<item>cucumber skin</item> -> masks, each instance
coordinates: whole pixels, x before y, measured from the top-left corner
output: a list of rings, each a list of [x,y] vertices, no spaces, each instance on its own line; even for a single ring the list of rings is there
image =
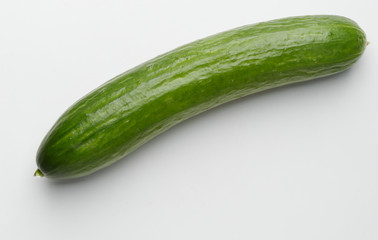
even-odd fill
[[[353,21],[344,17],[328,15],[315,15],[285,18],[241,27],[211,36],[180,47],[140,65],[112,79],[90,93],[70,107],[58,120],[43,140],[37,154],[37,163],[40,173],[47,177],[61,179],[80,177],[90,174],[117,161],[160,133],[186,119],[223,103],[254,93],[288,84],[309,80],[337,73],[347,69],[362,55],[366,45],[366,36],[362,29]]]

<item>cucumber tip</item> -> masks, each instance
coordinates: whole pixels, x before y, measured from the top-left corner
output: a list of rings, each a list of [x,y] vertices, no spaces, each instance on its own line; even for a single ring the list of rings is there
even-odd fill
[[[44,175],[41,171],[40,169],[37,169],[34,174],[34,176],[44,177]]]

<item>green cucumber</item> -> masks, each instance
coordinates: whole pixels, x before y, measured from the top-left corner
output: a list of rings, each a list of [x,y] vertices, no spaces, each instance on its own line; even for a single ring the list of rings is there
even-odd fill
[[[112,79],[90,93],[70,107],[57,121],[42,142],[37,154],[38,175],[60,179],[73,178],[88,175],[117,161],[154,137],[178,123],[213,107],[247,95],[276,87],[317,78],[340,72],[348,68],[360,58],[367,44],[365,34],[355,22],[345,17],[328,15],[317,15],[285,18],[241,27],[211,36],[180,47],[144,63]]]

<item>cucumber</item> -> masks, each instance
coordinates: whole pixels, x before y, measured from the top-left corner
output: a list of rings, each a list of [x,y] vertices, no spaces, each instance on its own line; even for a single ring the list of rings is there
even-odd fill
[[[37,175],[60,179],[80,177],[90,174],[119,160],[154,137],[178,123],[195,115],[224,103],[247,95],[276,87],[326,76],[346,70],[360,58],[367,44],[365,33],[355,22],[345,17],[328,15],[316,15],[285,18],[241,27],[211,36],[180,47],[135,67],[112,79],[88,94],[68,109],[57,121],[42,142],[37,153]]]

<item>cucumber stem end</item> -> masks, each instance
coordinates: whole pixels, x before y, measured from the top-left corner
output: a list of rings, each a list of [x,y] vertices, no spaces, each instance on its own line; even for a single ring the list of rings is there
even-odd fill
[[[41,171],[40,169],[37,169],[34,174],[34,176],[44,177],[44,175]]]

